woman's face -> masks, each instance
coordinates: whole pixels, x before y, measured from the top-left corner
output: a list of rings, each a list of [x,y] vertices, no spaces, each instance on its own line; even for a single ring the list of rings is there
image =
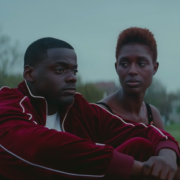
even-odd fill
[[[116,71],[119,77],[120,82],[123,89],[126,92],[134,94],[138,94],[146,91],[146,90],[150,85],[151,84],[153,75],[155,74],[158,68],[158,64],[157,62],[153,62],[152,55],[151,51],[148,46],[139,44],[127,44],[129,45],[124,45],[121,49],[117,60],[115,64]]]

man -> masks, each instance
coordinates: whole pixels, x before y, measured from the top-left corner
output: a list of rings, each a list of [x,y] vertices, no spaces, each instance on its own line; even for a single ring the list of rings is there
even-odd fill
[[[160,179],[165,179],[172,180],[175,176],[177,168],[176,160],[179,163],[179,151],[178,144],[171,135],[152,126],[147,126],[143,124],[131,123],[127,123],[115,115],[113,115],[102,108],[94,104],[89,104],[79,93],[75,93],[75,89],[77,68],[77,60],[75,52],[72,46],[65,42],[54,38],[43,38],[34,42],[27,48],[24,59],[24,77],[25,81],[19,84],[18,88],[12,89],[7,87],[3,87],[0,92],[0,174],[7,178],[14,180],[69,179],[97,179],[116,178],[120,179],[139,178],[148,176]]]

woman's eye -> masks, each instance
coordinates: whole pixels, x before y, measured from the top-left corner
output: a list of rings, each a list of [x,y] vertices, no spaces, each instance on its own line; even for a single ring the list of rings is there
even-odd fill
[[[147,63],[141,62],[138,64],[142,67],[144,67],[146,64]]]
[[[120,64],[124,67],[127,67],[128,63],[127,62],[123,62]]]

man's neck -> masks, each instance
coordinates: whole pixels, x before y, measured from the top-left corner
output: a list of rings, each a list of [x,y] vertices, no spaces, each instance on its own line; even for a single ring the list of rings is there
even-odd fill
[[[48,115],[52,115],[58,112],[58,107],[57,106],[53,106],[48,104]]]

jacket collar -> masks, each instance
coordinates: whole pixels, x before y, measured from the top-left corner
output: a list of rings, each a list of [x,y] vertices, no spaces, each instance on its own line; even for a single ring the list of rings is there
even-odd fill
[[[46,120],[48,112],[48,107],[47,102],[45,98],[41,96],[37,96],[33,95],[26,81],[25,80],[18,85],[18,90],[20,90],[24,95],[29,97],[32,104],[37,104],[37,103],[39,104],[40,103],[39,107],[40,110],[36,109],[36,111],[42,111],[42,109],[41,107],[40,109],[40,106],[42,106],[46,109],[44,114],[45,116],[45,123],[46,121]],[[60,118],[61,120],[62,130],[65,131],[64,127],[64,123],[68,113],[70,109],[74,103],[74,100],[73,103],[69,106],[59,109]],[[43,124],[45,125],[44,122]]]
[[[46,102],[45,98],[41,96],[37,96],[33,95],[28,85],[26,80],[22,81],[18,86],[18,89],[24,94],[31,98],[42,99],[44,99]]]
[[[31,103],[34,108],[34,109],[41,117],[41,119],[39,123],[45,125],[47,117],[48,111],[48,106],[46,101],[44,97],[40,96],[37,96],[33,95],[26,81],[25,80],[18,85],[18,90],[22,92],[23,94],[29,98]]]

